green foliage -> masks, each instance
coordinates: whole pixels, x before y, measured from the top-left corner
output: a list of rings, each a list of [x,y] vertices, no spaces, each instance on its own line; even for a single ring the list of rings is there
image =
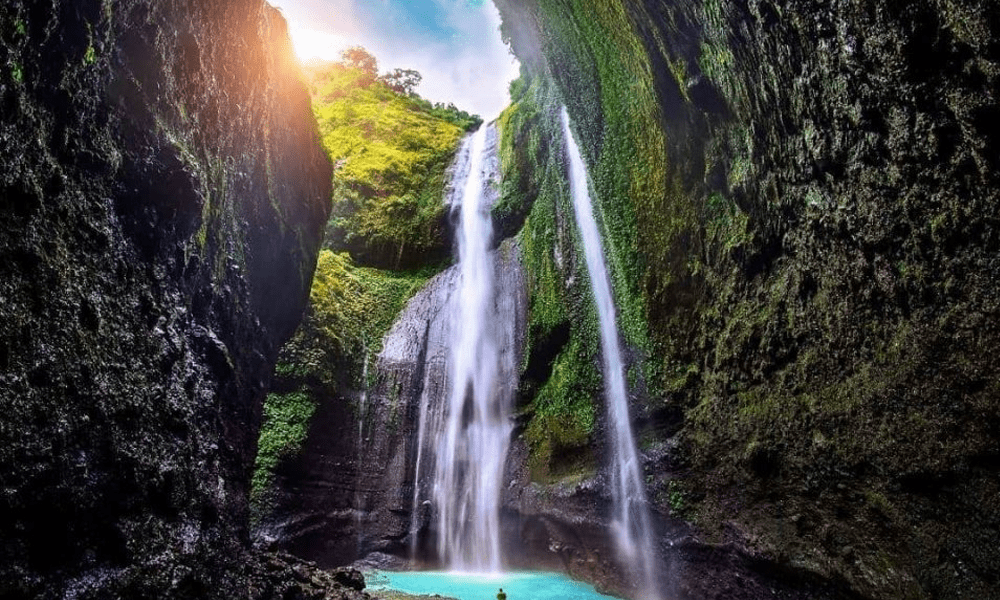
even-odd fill
[[[451,244],[446,235],[446,208],[442,200],[447,170],[465,130],[481,120],[451,106],[435,105],[411,93],[420,75],[414,71],[402,71],[375,78],[375,59],[358,47],[345,52],[345,62],[312,64],[308,71],[314,102],[313,106],[324,145],[335,165],[333,211],[327,235],[327,245],[335,250],[349,250],[356,261],[385,268],[411,267],[420,263],[407,258],[433,255],[441,259],[447,256]]]
[[[653,356],[647,322],[648,293],[666,284],[649,280],[650,264],[641,258],[640,248],[656,247],[649,255],[661,255],[676,245],[687,215],[693,210],[688,200],[670,194],[664,170],[649,165],[666,165],[666,156],[645,57],[621,8],[576,2],[541,1],[538,7],[540,21],[545,22],[547,68],[536,65],[511,86],[512,104],[501,116],[501,166],[505,177],[500,201],[493,212],[502,220],[521,211],[527,212],[520,238],[529,287],[529,363],[553,331],[569,329],[569,340],[554,361],[551,374],[540,386],[529,408],[533,415],[525,434],[532,450],[531,463],[535,478],[550,479],[562,453],[589,440],[602,396],[601,377],[597,370],[598,338],[593,301],[565,179],[566,169],[559,112],[564,103],[577,118],[577,139],[591,172],[595,216],[601,231],[618,310],[618,324],[627,344],[649,353],[649,363],[631,371],[637,375],[657,374],[662,386],[662,356]],[[640,209],[653,217],[641,224],[635,217]],[[643,386],[638,376],[632,385]],[[671,206],[676,199],[687,203]]]
[[[361,46],[353,46],[341,52],[342,64],[349,68],[358,71],[365,82],[363,85],[369,85],[377,76],[377,59]]]
[[[544,377],[544,381],[532,381],[526,376],[522,378],[522,392],[531,399],[526,409],[532,416],[524,434],[531,452],[529,460],[533,479],[545,482],[580,476],[594,469],[590,447],[603,392],[598,363],[599,340],[596,313],[574,221],[565,174],[565,154],[560,144],[561,132],[558,116],[561,104],[547,80],[522,74],[513,103],[500,115],[500,153],[503,181],[500,200],[492,211],[502,225],[512,218],[520,229],[519,242],[527,276],[529,311],[527,361],[544,370],[551,362],[551,372],[535,374]],[[568,339],[561,348],[550,348],[559,331],[568,331]]]
[[[691,503],[690,494],[681,480],[673,479],[668,481],[667,490],[667,503],[673,516],[685,519],[690,519]]]
[[[96,59],[96,51],[93,45],[89,45],[87,49],[84,56],[84,64],[89,65],[94,63]]]
[[[692,244],[697,240],[700,209],[697,196],[684,191],[669,165],[660,104],[656,96],[649,55],[622,3],[614,2],[595,4],[581,1],[538,0],[536,21],[546,24],[541,34],[545,63],[534,65],[535,76],[553,81],[555,89],[548,93],[566,105],[574,122],[577,140],[591,173],[595,216],[600,228],[618,312],[618,325],[625,342],[645,352],[646,362],[642,369],[648,387],[655,392],[664,390],[666,378],[678,368],[675,348],[684,348],[676,339],[667,313],[658,308],[671,305],[675,287],[686,279]],[[677,62],[674,77],[686,79],[685,66]]]
[[[418,72],[414,70],[396,68],[391,72],[385,74],[378,79],[385,84],[393,91],[400,94],[410,95],[414,93],[416,86],[422,81],[422,75]]]
[[[525,73],[512,83],[512,104],[502,112],[499,119],[501,184],[500,195],[492,210],[495,222],[499,224],[501,237],[511,236],[520,229],[537,196],[546,176],[545,169],[547,165],[550,140],[543,125],[544,117],[539,101],[539,80],[529,80]]]
[[[265,403],[265,418],[259,441],[259,448],[253,483],[255,502],[264,502],[263,493],[278,462],[298,451],[305,437],[318,398],[327,396],[330,390],[361,387],[367,384],[361,377],[363,361],[374,357],[380,349],[381,339],[409,298],[420,289],[430,276],[431,272],[397,273],[355,266],[347,254],[322,250],[319,256],[310,294],[308,314],[293,337],[281,350],[275,374],[281,387],[300,390],[294,393],[269,395]]]
[[[259,497],[268,485],[280,460],[293,455],[299,450],[306,437],[309,422],[316,407],[315,403],[304,391],[284,394],[268,394],[264,406],[264,418],[258,444],[258,450],[252,482],[252,494]]]
[[[524,435],[531,449],[530,465],[533,479],[545,481],[562,470],[558,461],[568,450],[585,448],[589,446],[596,419],[595,398],[599,398],[602,392],[601,377],[595,362],[596,350],[581,336],[576,336],[555,360],[551,376],[536,396],[531,407],[532,417]]]
[[[365,356],[374,357],[380,349],[382,338],[406,303],[425,283],[433,272],[429,269],[412,273],[391,272],[355,266],[348,254],[322,250],[319,256],[310,294],[310,304],[306,318],[294,336],[281,351],[277,374],[335,388],[344,385],[364,385],[360,380],[360,366]]]

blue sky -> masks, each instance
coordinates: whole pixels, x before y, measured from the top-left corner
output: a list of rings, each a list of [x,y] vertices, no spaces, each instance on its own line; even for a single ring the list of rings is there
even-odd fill
[[[517,76],[517,64],[499,35],[499,16],[492,2],[484,0],[268,0],[283,11],[289,22],[292,38],[300,57],[337,58],[341,50],[352,45],[362,45],[378,58],[380,71],[402,68],[417,69],[423,76],[423,81],[417,92],[432,101],[453,102],[462,109],[477,113],[488,119],[496,117],[507,102],[508,82]]]

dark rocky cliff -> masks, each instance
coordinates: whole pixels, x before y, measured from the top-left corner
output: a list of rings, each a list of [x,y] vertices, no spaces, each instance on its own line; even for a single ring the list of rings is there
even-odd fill
[[[643,431],[650,495],[660,516],[693,522],[692,539],[726,545],[760,568],[797,578],[810,571],[872,598],[1000,597],[1000,513],[997,466],[1000,462],[1000,374],[989,356],[998,343],[998,164],[997,141],[1000,9],[989,1],[791,2],[780,0],[673,0],[615,1],[497,0],[507,35],[526,68],[506,121],[510,129],[505,212],[514,231],[524,219],[525,259],[533,290],[529,363],[567,368],[567,349],[586,345],[586,308],[580,307],[563,235],[551,235],[559,169],[556,110],[564,102],[575,123],[595,187],[625,340],[632,348],[635,413]],[[588,474],[587,455],[599,445],[600,423],[582,436],[542,426],[526,439],[541,481]],[[533,399],[533,422],[543,423],[545,405]],[[555,381],[543,367],[538,389]]]
[[[307,296],[330,196],[330,163],[320,148],[306,90],[300,81],[281,15],[259,0],[189,1],[144,0],[55,2],[11,0],[0,9],[0,387],[0,596],[5,598],[246,597],[249,587],[241,570],[248,540],[247,502],[262,401],[278,349],[297,324]]]

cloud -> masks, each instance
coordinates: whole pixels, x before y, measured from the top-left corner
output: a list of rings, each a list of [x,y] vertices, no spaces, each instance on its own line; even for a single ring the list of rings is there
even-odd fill
[[[292,37],[300,56],[320,56],[324,58],[336,58],[341,50],[352,45],[364,46],[377,57],[382,71],[398,68],[416,69],[424,76],[417,92],[432,101],[450,103],[488,119],[496,117],[508,101],[508,83],[518,75],[518,64],[499,36],[500,15],[492,3],[481,0],[424,0],[409,5],[402,11],[397,3],[414,0],[275,0],[288,18]],[[418,16],[424,20],[419,24],[415,20]]]

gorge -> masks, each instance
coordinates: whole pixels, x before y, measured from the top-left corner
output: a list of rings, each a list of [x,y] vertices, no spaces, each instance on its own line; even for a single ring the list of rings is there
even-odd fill
[[[76,2],[13,0],[0,13],[0,198],[0,252],[0,598],[361,598],[363,582],[346,567],[449,568],[481,572],[540,569],[563,572],[622,598],[1000,599],[1000,375],[991,355],[1000,338],[997,120],[1000,115],[1000,9],[991,0],[825,1],[771,0],[497,0],[503,37],[523,65],[506,109],[490,123],[394,89],[361,62],[302,68],[292,55],[282,14],[257,0],[91,0]]]

